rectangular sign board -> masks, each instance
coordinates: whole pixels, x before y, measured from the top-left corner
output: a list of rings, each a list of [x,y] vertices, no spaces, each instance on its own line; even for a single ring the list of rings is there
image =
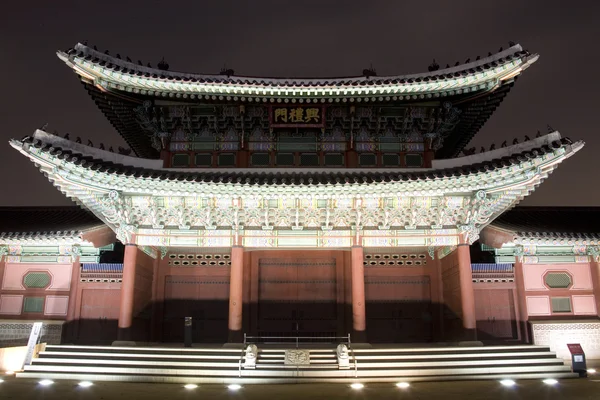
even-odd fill
[[[325,121],[325,107],[322,105],[273,105],[269,107],[269,116],[270,126],[273,128],[314,127],[324,127]]]

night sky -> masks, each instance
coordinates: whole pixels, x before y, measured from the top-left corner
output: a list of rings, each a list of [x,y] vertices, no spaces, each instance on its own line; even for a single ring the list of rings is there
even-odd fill
[[[286,0],[204,1],[38,1],[13,1],[3,7],[0,41],[2,49],[0,63],[1,90],[0,168],[3,177],[0,205],[73,205],[23,156],[9,146],[8,139],[27,136],[46,123],[50,132],[66,133],[109,146],[123,146],[124,142],[97,108],[73,72],[55,56],[56,49],[66,50],[84,39],[101,49],[156,65],[163,55],[174,71],[217,73],[225,65],[239,75],[270,76],[309,76],[314,77],[358,75],[372,64],[379,75],[425,72],[434,58],[443,67],[507,48],[509,41],[517,42],[530,52],[540,54],[540,59],[521,76],[507,97],[469,146],[485,147],[528,135],[533,138],[538,130],[545,133],[548,124],[573,140],[585,140],[585,148],[567,161],[521,205],[600,205],[600,187],[597,176],[600,144],[596,118],[600,113],[598,68],[600,64],[600,54],[598,50],[600,1],[481,1],[422,1]]]

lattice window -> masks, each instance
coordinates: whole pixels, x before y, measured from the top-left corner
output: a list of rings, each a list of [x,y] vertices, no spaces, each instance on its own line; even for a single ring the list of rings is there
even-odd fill
[[[423,159],[421,155],[419,154],[406,154],[405,159],[407,168],[408,167],[421,167],[423,164]]]
[[[344,155],[340,153],[326,153],[324,156],[324,165],[327,166],[344,166]]]
[[[315,153],[304,153],[300,154],[300,166],[319,166],[319,156]]]
[[[236,158],[235,153],[222,153],[218,155],[218,165],[221,166],[235,166],[236,164]]]
[[[50,275],[46,272],[28,272],[23,279],[23,283],[26,288],[43,288],[47,287],[50,283],[51,279]]]
[[[572,311],[571,305],[571,301],[570,297],[553,297],[552,299],[551,297],[552,312],[555,313],[568,313]]]
[[[270,164],[270,157],[269,153],[253,153],[251,156],[251,162],[252,166],[269,166]]]
[[[23,308],[23,312],[28,313],[39,313],[43,312],[44,301],[44,297],[25,297],[24,299]]]
[[[179,254],[175,253],[175,254],[172,253],[168,255],[169,260],[168,265],[188,267],[191,266],[231,266],[230,254],[218,253]]]
[[[197,153],[195,156],[195,164],[196,166],[205,167],[211,167],[212,165],[212,154],[208,153]]]
[[[399,166],[400,164],[400,156],[397,154],[383,154],[382,157],[382,162],[383,166]]]
[[[572,284],[572,278],[568,273],[564,272],[552,272],[545,275],[544,280],[547,287],[554,289],[562,289],[569,288]]]
[[[294,154],[292,153],[278,153],[276,156],[276,164],[279,166],[290,166],[294,165]]]
[[[172,157],[172,166],[174,167],[178,167],[189,166],[189,155],[187,154],[174,154]]]
[[[376,154],[372,153],[362,153],[364,154],[359,154],[359,165],[362,166],[375,166],[377,163],[377,158]]]

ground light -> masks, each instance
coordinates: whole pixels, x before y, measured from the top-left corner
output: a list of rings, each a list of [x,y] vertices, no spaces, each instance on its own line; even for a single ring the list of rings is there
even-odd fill
[[[396,386],[399,388],[403,388],[401,389],[408,388],[410,385],[410,383],[406,382],[398,382],[400,383],[396,383]]]
[[[10,370],[4,372],[6,373],[4,374],[9,375],[14,375],[15,373],[14,371]]]
[[[592,368],[588,369],[587,368],[587,372],[590,374],[595,374],[597,372],[596,369]]]
[[[0,379],[0,383],[4,382],[3,379]]]
[[[183,388],[190,390],[195,389],[199,386],[195,384],[187,384],[183,386],[185,387]]]
[[[559,382],[557,380],[552,378],[548,378],[543,380],[543,383],[547,385],[555,385]]]
[[[78,383],[78,386],[86,388],[92,386],[93,384],[93,382],[89,381],[82,381]]]
[[[242,388],[242,386],[238,384],[230,384],[228,387],[228,389],[232,391],[236,391]]]
[[[364,385],[361,383],[352,383],[350,386],[352,389],[359,390],[364,388]]]
[[[515,385],[516,384],[514,380],[509,379],[505,379],[500,381],[501,384],[506,387],[511,387]]]
[[[48,379],[44,379],[44,380],[39,381],[39,384],[43,386],[49,386],[53,384],[54,383],[53,381]]]

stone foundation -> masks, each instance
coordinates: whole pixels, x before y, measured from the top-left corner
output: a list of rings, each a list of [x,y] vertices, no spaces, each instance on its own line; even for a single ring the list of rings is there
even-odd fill
[[[549,321],[531,322],[533,339],[534,344],[550,346],[550,349],[556,353],[558,357],[566,360],[570,360],[571,356],[566,345],[569,343],[580,343],[588,359],[600,359],[600,321],[590,320],[588,321]]]
[[[55,344],[60,344],[61,342],[62,329],[63,321],[42,321],[8,320],[0,320],[0,347],[23,346],[27,344],[34,322],[43,322],[41,336],[39,340],[40,343]]]

